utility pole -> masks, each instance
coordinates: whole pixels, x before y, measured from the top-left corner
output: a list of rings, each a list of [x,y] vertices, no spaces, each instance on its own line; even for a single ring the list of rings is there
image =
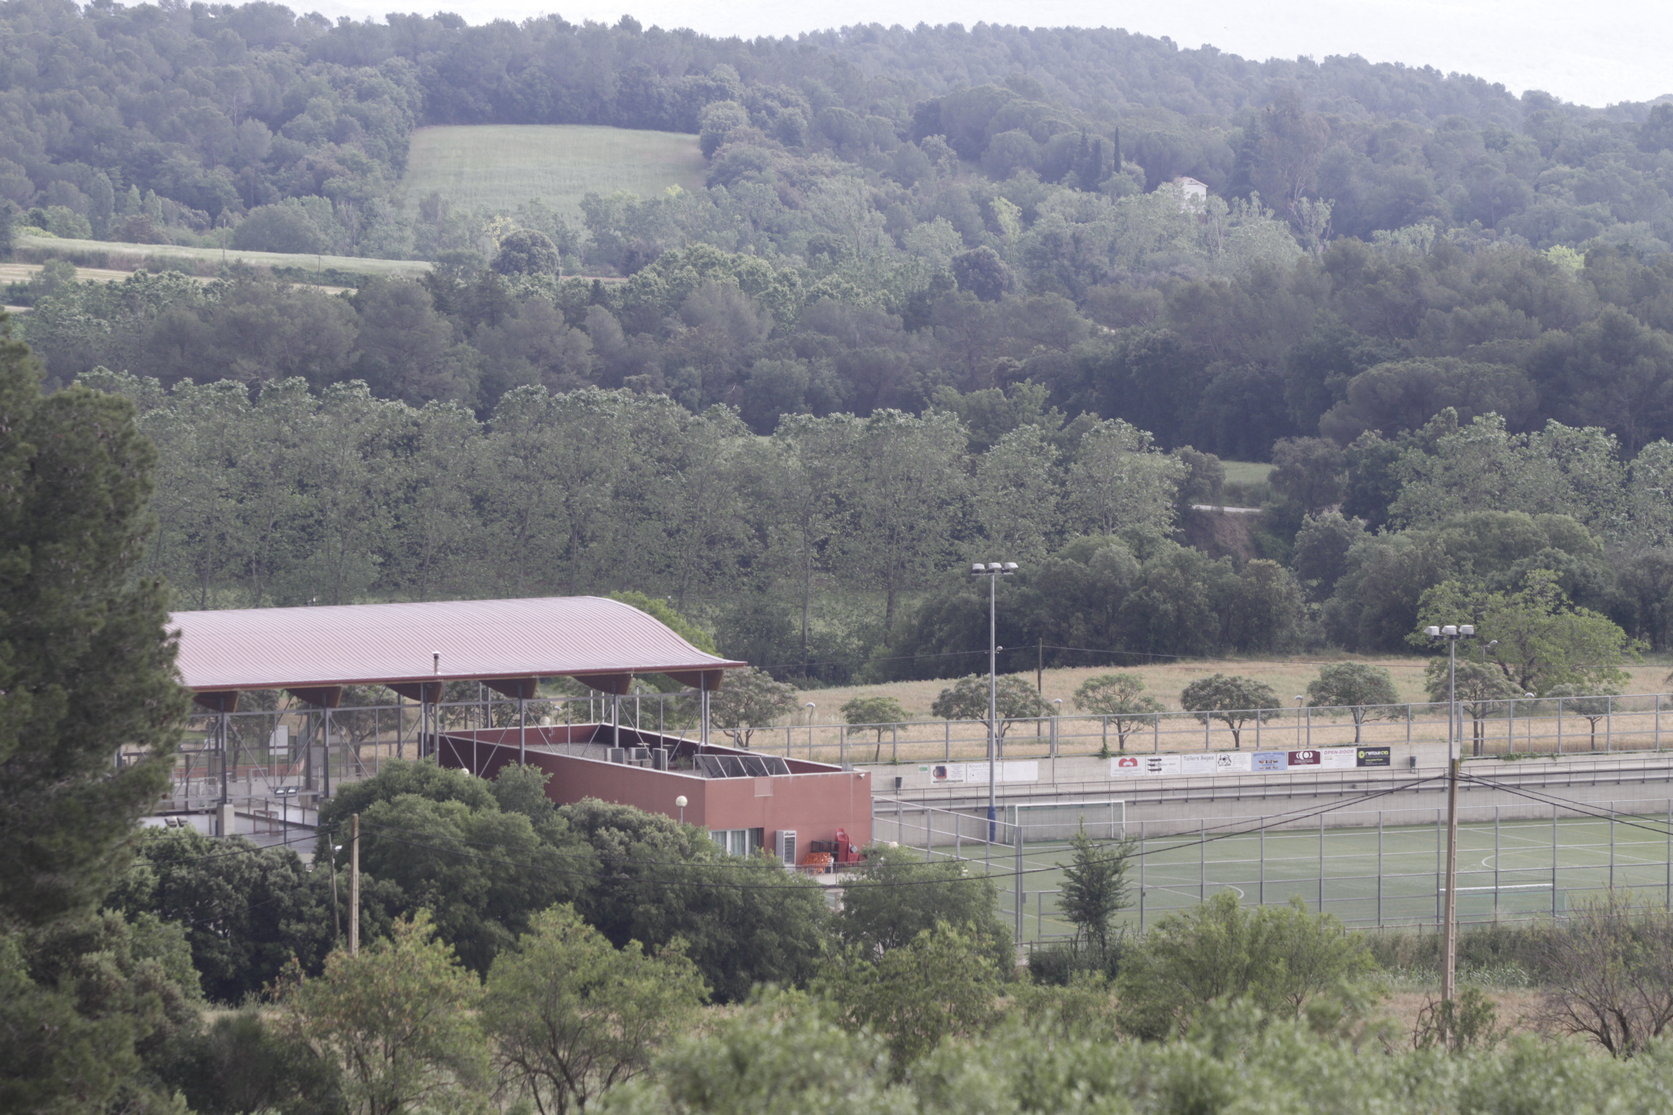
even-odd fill
[[[349,927],[348,950],[351,957],[358,954],[360,913],[359,828],[360,817],[357,812],[351,816],[350,841],[349,909]]]
[[[996,838],[996,809],[995,778],[998,755],[997,673],[996,610],[996,586],[1000,577],[1014,574],[1019,566],[1013,562],[972,563],[971,576],[988,577],[990,590],[989,611],[989,693],[987,757],[988,761],[987,844],[990,848]]]
[[[1446,1015],[1446,1039],[1450,1045],[1452,1035],[1452,1013],[1455,1009],[1457,942],[1456,896],[1457,864],[1457,790],[1461,761],[1461,736],[1456,689],[1456,649],[1459,638],[1475,637],[1474,625],[1450,625],[1425,627],[1425,634],[1434,640],[1446,639],[1448,647],[1448,763],[1446,829],[1446,848],[1444,864],[1442,998]]]

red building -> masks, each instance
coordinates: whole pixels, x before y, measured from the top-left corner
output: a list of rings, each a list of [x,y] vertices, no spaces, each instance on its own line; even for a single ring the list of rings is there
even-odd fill
[[[740,663],[700,651],[652,616],[619,601],[590,596],[516,600],[462,601],[175,613],[170,622],[179,639],[178,671],[197,702],[213,715],[209,750],[217,759],[219,790],[211,799],[225,833],[235,808],[228,782],[249,766],[228,726],[244,691],[284,689],[308,708],[305,740],[282,768],[300,773],[270,780],[279,792],[326,798],[343,775],[341,732],[332,731],[347,686],[382,686],[417,706],[419,752],[487,777],[508,761],[527,761],[552,773],[547,794],[560,803],[596,798],[666,814],[706,828],[733,851],[765,846],[800,862],[816,843],[862,846],[872,838],[869,775],[818,763],[764,756],[708,743],[707,698]],[[639,732],[616,723],[553,727],[530,723],[526,706],[539,698],[539,681],[564,676],[609,697],[610,719],[619,721],[621,702],[638,676],[662,674],[697,694],[702,716],[697,740]],[[438,712],[447,682],[472,681],[514,703],[516,727],[446,731]],[[198,790],[215,779],[193,778]]]
[[[811,854],[830,853],[845,861],[872,840],[870,774],[823,764],[605,725],[490,729],[442,733],[437,761],[489,778],[507,763],[524,762],[550,773],[546,794],[559,804],[595,798],[669,815],[708,829],[727,849],[741,853],[763,847],[799,865]]]

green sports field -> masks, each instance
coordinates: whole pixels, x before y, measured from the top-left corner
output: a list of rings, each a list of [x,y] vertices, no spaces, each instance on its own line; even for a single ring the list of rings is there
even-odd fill
[[[1137,845],[1128,872],[1136,904],[1122,916],[1134,928],[1191,906],[1224,889],[1253,904],[1283,903],[1294,897],[1355,927],[1435,924],[1441,914],[1443,830],[1436,824],[1247,832],[1249,821],[1218,827],[1208,822],[1196,833],[1148,839]],[[1461,923],[1523,919],[1558,914],[1611,888],[1626,888],[1648,901],[1668,902],[1673,876],[1673,819],[1666,814],[1619,816],[1613,821],[1576,818],[1501,821],[1460,826],[1458,858],[1458,913]],[[1065,843],[1025,844],[1023,855],[1024,941],[1067,936],[1072,928],[1056,915],[1056,896],[1069,850]],[[995,878],[1005,919],[1015,917],[1015,850],[965,845],[961,853]]]
[[[651,197],[673,186],[694,190],[703,186],[705,166],[694,135],[593,126],[480,125],[419,128],[413,133],[402,190],[406,206],[415,210],[421,200],[437,192],[454,208],[469,212],[481,209],[508,215],[534,198],[567,217],[579,217],[581,197],[590,192],[605,194],[621,191]]]

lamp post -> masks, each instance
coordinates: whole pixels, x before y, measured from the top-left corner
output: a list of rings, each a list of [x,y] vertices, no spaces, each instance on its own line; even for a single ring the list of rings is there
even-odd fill
[[[816,706],[816,702],[808,701],[804,706],[808,731],[808,757],[811,761],[814,757],[814,736],[813,717]]]
[[[996,592],[996,586],[1000,577],[1014,574],[1018,568],[1016,562],[990,562],[985,563],[973,563],[970,572],[973,577],[987,577],[990,586],[989,666],[988,758],[988,843],[993,844],[996,836],[996,812],[995,783],[998,748],[997,691]]]
[[[1425,634],[1433,641],[1445,640],[1448,648],[1448,758],[1446,844],[1444,867],[1442,1000],[1449,1008],[1454,1004],[1457,946],[1456,902],[1457,840],[1457,788],[1460,763],[1459,716],[1456,691],[1456,650],[1459,639],[1475,637],[1474,625],[1450,625],[1425,627]]]
[[[688,799],[684,795],[680,795],[675,798],[674,802],[679,812],[678,817],[680,824],[684,825],[684,815],[685,809],[688,803]]]
[[[290,798],[298,793],[300,787],[292,786],[282,786],[273,788],[272,793],[281,798],[282,808],[282,836],[281,843],[288,843],[288,807]]]

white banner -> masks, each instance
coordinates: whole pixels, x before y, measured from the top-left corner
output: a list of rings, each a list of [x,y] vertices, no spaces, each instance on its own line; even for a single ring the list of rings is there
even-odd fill
[[[932,781],[939,782],[986,783],[988,779],[988,763],[974,763],[935,764],[930,769]],[[1038,762],[1034,760],[1002,761],[995,764],[993,775],[995,783],[1014,783],[1037,782],[1039,778]]]
[[[1319,767],[1327,769],[1351,769],[1357,767],[1357,752],[1355,748],[1329,748],[1321,751]]]

